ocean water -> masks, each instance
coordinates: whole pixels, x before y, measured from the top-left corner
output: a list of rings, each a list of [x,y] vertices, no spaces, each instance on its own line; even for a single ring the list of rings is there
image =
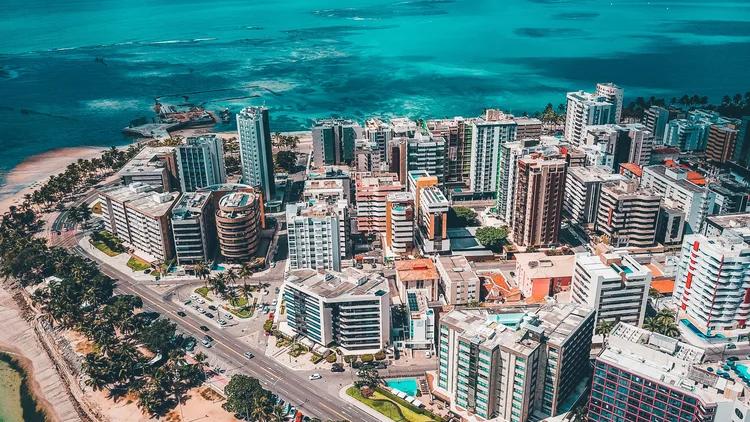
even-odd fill
[[[26,379],[26,375],[21,366],[8,355],[0,352],[0,422],[45,422],[46,418],[43,412],[38,409],[38,405],[30,391]]]
[[[272,131],[307,129],[315,117],[338,115],[361,119],[372,115],[421,117],[476,116],[487,106],[516,112],[539,110],[547,103],[564,103],[566,90],[592,89],[598,81],[614,81],[626,88],[626,96],[678,96],[684,93],[704,95],[717,99],[726,94],[750,91],[750,0],[639,0],[272,0],[261,2],[242,0],[23,0],[0,0],[0,175],[27,157],[56,147],[123,144],[121,129],[133,118],[151,115],[155,96],[167,102],[190,101],[214,109],[265,103],[271,109]],[[101,56],[106,64],[94,61]]]

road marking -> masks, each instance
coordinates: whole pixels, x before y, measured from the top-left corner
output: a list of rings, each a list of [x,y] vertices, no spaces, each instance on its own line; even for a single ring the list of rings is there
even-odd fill
[[[341,413],[340,413],[328,406],[320,402],[318,403],[321,407],[322,406],[328,410],[339,416],[343,419],[347,419],[347,417]]]

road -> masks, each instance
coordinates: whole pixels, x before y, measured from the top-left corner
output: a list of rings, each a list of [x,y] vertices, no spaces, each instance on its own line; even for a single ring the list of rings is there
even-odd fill
[[[275,392],[283,399],[295,405],[297,409],[307,415],[318,417],[324,420],[377,421],[377,419],[342,401],[327,384],[328,375],[324,373],[324,379],[316,381],[309,381],[306,374],[300,374],[283,367],[273,359],[266,356],[263,350],[256,350],[256,357],[251,360],[246,359],[242,354],[253,347],[217,329],[212,329],[209,333],[215,340],[213,347],[204,352],[210,355],[215,355],[233,370],[247,374],[260,380],[270,390]],[[103,262],[97,260],[100,268],[103,273],[117,280],[117,293],[137,295],[142,298],[145,306],[170,317],[182,331],[189,333],[199,340],[204,334],[199,327],[207,321],[198,315],[188,312],[185,318],[178,317],[175,312],[185,310],[180,304],[164,299],[160,294],[143,285],[132,282],[128,275],[123,273]],[[97,259],[80,246],[72,246],[71,251],[94,260]]]

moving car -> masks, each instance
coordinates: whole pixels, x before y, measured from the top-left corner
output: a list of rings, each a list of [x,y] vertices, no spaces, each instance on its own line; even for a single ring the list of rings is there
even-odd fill
[[[199,328],[203,331],[206,332],[210,330],[208,327],[204,326],[200,326]]]
[[[216,311],[217,309],[217,307],[213,305],[209,305],[208,308],[211,310]]]
[[[203,315],[209,318],[213,318],[215,316],[211,313],[207,312]]]
[[[205,340],[202,341],[203,346],[207,348],[211,348],[212,347],[210,342],[209,342]]]
[[[192,300],[188,300],[184,302],[184,305],[190,305],[192,302]]]
[[[322,376],[319,374],[316,373],[309,376],[309,380],[317,380],[322,379]]]
[[[224,316],[225,318],[230,320],[234,318],[233,317],[230,313],[225,313]]]
[[[732,343],[728,343],[725,347],[727,348],[725,349],[736,349],[737,347],[736,345]]]
[[[209,335],[204,335],[204,340],[211,342],[215,340]]]
[[[181,317],[185,317],[188,315],[185,312],[179,311],[178,310],[177,315]]]
[[[250,352],[245,352],[244,355],[246,358],[250,359],[254,358],[254,354]]]

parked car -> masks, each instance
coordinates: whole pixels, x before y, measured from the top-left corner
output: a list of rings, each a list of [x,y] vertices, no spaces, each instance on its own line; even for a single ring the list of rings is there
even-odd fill
[[[192,302],[192,300],[188,300],[184,302],[184,305],[190,305]]]
[[[387,367],[386,363],[382,362],[380,362],[376,364],[375,368],[378,369],[387,369]]]
[[[211,342],[215,340],[209,335],[204,335],[204,340]]]
[[[208,312],[203,315],[209,318],[213,319],[214,315],[212,313],[208,313]]]
[[[185,344],[184,349],[189,352],[193,351],[196,344],[196,343],[195,339],[191,338],[187,340],[187,341]]]
[[[428,359],[432,358],[431,357],[431,353],[430,351],[426,351],[425,353],[425,357]]]
[[[309,380],[317,380],[322,379],[322,376],[319,374],[316,373],[309,376]]]
[[[230,320],[233,319],[233,315],[232,315],[229,313],[225,313],[224,316],[225,318]]]
[[[204,314],[205,314],[205,310],[202,308],[198,307],[197,310],[199,313]]]
[[[273,299],[272,303],[271,305],[275,307],[277,304],[277,299]]]
[[[191,294],[190,297],[191,299],[196,300],[199,298],[196,294]]]
[[[178,316],[183,317],[183,318],[187,316],[187,314],[185,312],[179,311],[177,313]]]
[[[207,348],[211,348],[212,347],[210,342],[209,342],[205,340],[202,341],[203,346]]]
[[[727,348],[725,349],[736,349],[737,347],[736,345],[732,343],[728,343],[725,347]]]
[[[735,356],[731,356],[727,358],[727,361],[734,362],[739,361],[739,357]]]
[[[210,330],[207,326],[201,326],[199,327],[202,331],[206,332]]]
[[[351,365],[353,369],[358,369],[362,368],[363,364],[362,362],[356,361],[354,363],[353,361]]]
[[[211,310],[216,311],[217,309],[217,307],[213,305],[209,305],[208,308]]]
[[[151,270],[149,269],[147,269],[142,272],[147,275],[151,273]]]
[[[344,368],[340,366],[332,366],[331,368],[331,372],[337,373],[340,372],[345,372],[345,368]]]
[[[254,358],[254,354],[250,352],[245,352],[244,355],[246,358],[250,359]]]
[[[204,304],[205,302],[205,300],[201,298],[200,298],[196,300],[198,301],[197,302],[201,304]]]
[[[217,322],[221,325],[226,325],[227,323],[226,321],[222,319],[218,319]]]

